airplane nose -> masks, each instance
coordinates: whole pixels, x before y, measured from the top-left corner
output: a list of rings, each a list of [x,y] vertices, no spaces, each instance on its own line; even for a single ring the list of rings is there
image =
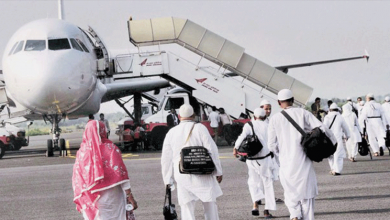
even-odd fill
[[[18,99],[17,101],[31,109],[37,111],[45,112],[49,114],[59,113],[61,114],[76,108],[84,102],[92,92],[93,81],[90,62],[86,60],[70,51],[48,51],[44,54],[40,54],[31,59],[24,59],[20,58],[20,60],[30,60],[22,65],[12,65],[13,69],[9,70],[12,74],[11,80],[12,84],[6,86],[11,90],[11,94]],[[32,55],[27,53],[24,55]]]

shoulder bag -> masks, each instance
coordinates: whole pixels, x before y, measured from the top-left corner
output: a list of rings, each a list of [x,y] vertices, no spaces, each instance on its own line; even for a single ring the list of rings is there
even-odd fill
[[[180,157],[179,168],[179,172],[183,174],[199,174],[197,175],[206,174],[210,174],[215,170],[215,166],[211,157],[208,151],[205,147],[201,146],[188,146],[190,147],[186,147],[182,148]],[[186,141],[184,144],[186,144],[188,141],[192,133],[192,131],[195,125],[195,122],[191,129]]]
[[[253,124],[250,120],[248,123],[251,127],[252,131],[252,135],[248,135],[242,142],[240,145],[239,149],[237,151],[242,155],[246,156],[251,157],[255,155],[260,152],[263,148],[263,146],[255,133],[254,129]]]
[[[337,148],[337,142],[334,146],[333,143],[319,127],[314,128],[313,130],[307,133],[283,110],[281,113],[285,116],[290,123],[300,132],[302,136],[301,143],[304,151],[310,160],[317,162],[321,162],[324,158],[328,158],[329,156],[333,155]]]

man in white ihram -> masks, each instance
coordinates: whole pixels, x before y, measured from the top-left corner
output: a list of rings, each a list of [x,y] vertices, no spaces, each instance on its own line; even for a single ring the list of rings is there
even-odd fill
[[[344,119],[339,112],[339,108],[336,103],[332,103],[330,107],[330,112],[325,116],[323,124],[332,131],[337,140],[337,147],[336,151],[333,155],[328,158],[329,165],[331,170],[330,174],[335,176],[340,175],[343,168],[343,160],[346,156],[344,143],[343,138],[344,134],[347,140],[350,138],[350,132],[347,124]],[[347,103],[346,105],[352,106]]]
[[[266,99],[262,100],[260,104],[260,108],[264,109],[266,113],[266,117],[265,122],[268,123],[269,123],[271,113],[272,109],[271,103],[267,100]]]
[[[389,126],[388,123],[384,115],[383,110],[381,105],[375,101],[373,93],[366,94],[366,103],[363,108],[362,112],[359,118],[359,122],[361,127],[365,127],[367,132],[369,143],[375,156],[383,155],[384,154],[383,150],[385,146],[385,136],[386,138],[385,125],[388,130]]]
[[[317,183],[315,171],[313,167],[312,161],[308,158],[303,150],[303,146],[300,144],[302,136],[296,128],[281,113],[277,113],[271,118],[268,129],[268,146],[270,151],[279,152],[280,164],[279,177],[284,190],[285,203],[290,213],[290,219],[296,220],[300,219],[307,220],[314,220],[314,203],[315,197],[318,193]],[[278,101],[281,108],[295,120],[297,124],[307,132],[310,131],[316,127],[320,127],[335,145],[336,140],[332,132],[323,125],[313,114],[302,108],[297,108],[292,106],[294,101],[293,95],[291,91],[287,89],[283,89],[278,94]]]
[[[268,124],[270,120],[270,116],[272,111],[272,107],[270,102],[266,99],[263,99],[260,104],[260,108],[265,110],[266,114],[266,119],[263,121],[266,122]],[[274,152],[274,157],[272,158],[273,164],[273,177],[274,181],[277,181],[279,178],[279,165],[280,167],[279,159],[279,155],[275,153]],[[275,199],[277,203],[281,203],[285,202],[283,200],[279,198],[275,198]]]
[[[358,117],[358,111],[359,107],[358,104],[357,104],[353,102],[351,97],[347,97],[347,103],[345,103],[351,105],[352,109],[352,113],[353,111],[356,115],[357,114],[356,116]]]
[[[268,155],[270,152],[267,146],[267,124],[265,121],[266,116],[266,112],[260,108],[256,108],[254,112],[253,130],[263,146],[262,150],[257,154],[253,156],[254,158],[261,157],[267,157],[263,159],[255,160],[245,160],[248,167],[248,184],[253,204],[252,215],[257,216],[259,215],[258,202],[265,197],[264,217],[267,219],[272,217],[268,210],[276,210],[276,206],[274,190],[273,183],[273,174],[272,170],[273,166],[273,162],[270,155],[269,157]],[[249,135],[253,135],[251,126],[247,123],[246,123],[241,134],[236,141],[233,150],[233,154],[236,158],[238,152],[237,151],[243,140]]]
[[[165,185],[172,185],[174,176],[177,183],[178,195],[178,202],[181,208],[181,219],[186,220],[195,220],[194,210],[196,201],[201,200],[204,210],[204,215],[206,220],[219,220],[216,198],[222,195],[222,191],[219,184],[222,180],[222,170],[217,147],[210,135],[206,127],[201,124],[194,124],[194,120],[195,116],[193,108],[187,104],[180,106],[179,115],[181,123],[170,130],[167,134],[164,141],[161,160],[163,181]],[[208,150],[215,165],[215,170],[211,175],[206,175],[180,174],[179,169],[180,153],[182,148],[189,146],[203,146]],[[188,141],[186,141],[192,127],[194,127]]]

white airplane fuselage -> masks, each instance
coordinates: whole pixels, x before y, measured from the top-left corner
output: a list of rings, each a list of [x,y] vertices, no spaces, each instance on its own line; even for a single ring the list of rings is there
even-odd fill
[[[44,115],[63,114],[67,115],[76,112],[84,114],[96,113],[100,107],[100,100],[104,93],[105,88],[97,77],[96,55],[90,42],[86,35],[76,26],[66,21],[55,19],[43,19],[28,23],[20,28],[11,38],[6,47],[2,60],[4,80],[6,85],[6,89],[13,99],[25,107],[35,113]]]

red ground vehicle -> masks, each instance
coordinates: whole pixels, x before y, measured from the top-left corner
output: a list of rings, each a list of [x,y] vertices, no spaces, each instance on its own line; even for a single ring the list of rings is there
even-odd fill
[[[14,126],[8,125],[6,127],[0,128],[0,160],[4,155],[6,150],[7,151],[13,150],[15,151],[19,150],[24,146],[28,146],[28,141],[25,137],[25,131]],[[17,134],[15,136],[14,132],[15,133]]]
[[[196,116],[196,121],[203,124],[209,129],[210,135],[214,137],[214,133],[210,126],[210,121],[207,120],[208,116],[207,105],[199,102],[199,101],[190,95],[188,91],[181,88],[171,90],[167,95],[166,94],[159,104],[159,108],[157,113],[145,119],[145,139],[147,140],[145,144],[148,144],[159,150],[161,149],[165,136],[169,129],[167,126],[167,122],[166,119],[170,111],[173,107],[177,113],[181,105],[186,104],[190,104],[193,106]],[[235,141],[242,130],[243,124],[250,120],[247,119],[236,119],[238,120],[233,120],[232,131],[229,135],[223,134],[222,127],[221,125],[219,131],[219,136],[224,136],[229,145],[230,144]]]

